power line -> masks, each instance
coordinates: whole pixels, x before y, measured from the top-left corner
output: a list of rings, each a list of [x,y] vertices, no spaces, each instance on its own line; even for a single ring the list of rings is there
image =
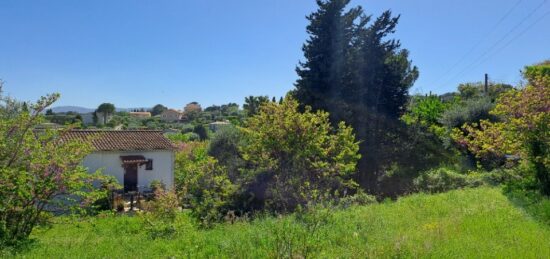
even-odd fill
[[[543,14],[543,15],[536,20],[530,24],[522,31],[509,41],[505,43],[506,44],[502,46],[495,51],[489,56],[485,59],[478,64],[482,64],[488,60],[493,56],[504,49],[508,46],[513,42],[518,39],[524,34],[528,31],[535,25],[539,23],[541,21],[548,15],[550,14],[550,11]]]
[[[514,10],[519,6],[519,4],[523,2],[523,0],[519,0],[501,17],[495,25],[490,28],[488,35],[487,33],[468,50],[463,56],[446,71],[443,75],[433,82],[433,84],[437,83],[453,70],[456,67],[463,62],[466,58],[468,56],[484,41],[494,32],[495,32],[498,27],[512,12]]]
[[[517,24],[502,37],[490,47],[481,55],[453,77],[446,81],[445,84],[449,83],[456,78],[461,76],[474,67],[480,64],[479,61],[480,61],[486,57],[492,50],[502,42],[515,31],[536,12],[549,0],[545,0],[535,8]]]

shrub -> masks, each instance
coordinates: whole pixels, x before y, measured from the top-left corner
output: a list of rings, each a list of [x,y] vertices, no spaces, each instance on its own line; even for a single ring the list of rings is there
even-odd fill
[[[152,182],[151,180],[150,186],[151,192],[152,190],[154,194],[155,193],[159,191],[163,191],[166,190],[165,185],[164,183],[159,180],[153,180]]]
[[[176,189],[182,200],[183,205],[192,209],[192,215],[199,219],[201,225],[207,227],[211,226],[214,222],[220,221],[227,212],[232,196],[235,191],[235,187],[229,180],[227,173],[224,167],[220,166],[215,158],[208,156],[207,151],[207,143],[196,142],[189,144],[181,151],[176,154],[176,166],[175,170],[176,176]]]
[[[200,140],[200,136],[196,133],[192,132],[189,132],[184,135],[187,137],[188,141],[198,141]]]
[[[153,239],[160,238],[168,238],[175,234],[177,229],[175,223],[177,218],[177,214],[180,209],[179,201],[176,193],[172,191],[168,192],[160,189],[155,190],[155,196],[153,200],[145,203],[144,206],[144,212],[143,216],[146,230]]]
[[[198,124],[193,128],[193,132],[197,134],[198,135],[200,140],[204,140],[208,139],[208,131],[206,127],[202,124]]]
[[[540,191],[545,195],[550,196],[550,85],[550,65],[543,63],[533,66],[526,67],[524,77],[528,80],[529,84],[525,89],[508,91],[500,96],[495,107],[491,112],[494,116],[499,116],[503,122],[481,121],[480,125],[464,125],[461,132],[455,131],[454,138],[463,146],[480,158],[489,157],[493,155],[501,156],[512,155],[520,157],[524,162],[529,163]]]
[[[446,110],[441,116],[440,123],[444,125],[448,128],[455,128],[460,127],[466,123],[477,123],[482,120],[496,121],[499,118],[489,113],[494,106],[490,99],[486,98],[477,98],[475,99],[466,100],[463,104],[457,104]]]
[[[215,134],[210,141],[208,149],[208,154],[216,159],[220,164],[226,168],[230,179],[234,182],[238,181],[240,172],[240,168],[244,167],[244,162],[240,150],[245,144],[244,136],[241,130],[235,127],[224,127]]]
[[[330,125],[328,113],[322,111],[312,112],[308,106],[302,114],[298,109],[298,102],[290,98],[286,98],[282,104],[269,102],[262,105],[258,114],[253,117],[249,118],[243,131],[248,142],[242,149],[243,157],[248,167],[246,174],[250,183],[247,188],[249,192],[253,193],[252,198],[263,207],[272,211],[285,212],[294,210],[297,206],[340,195],[347,189],[355,189],[355,183],[351,178],[356,168],[356,164],[360,156],[358,152],[359,147],[351,128],[341,122],[336,129]]]
[[[189,141],[189,136],[187,134],[179,133],[174,133],[170,134],[165,134],[165,136],[169,139],[174,142],[185,142]]]
[[[352,195],[346,196],[338,200],[337,206],[340,208],[348,208],[352,206],[362,206],[372,204],[377,202],[376,197],[368,194],[360,190],[358,192]]]
[[[11,105],[14,101],[0,97],[0,247],[16,245],[22,241],[26,240],[35,226],[47,215],[46,210],[50,209],[71,210],[85,213],[87,208],[97,200],[106,197],[107,192],[96,188],[91,184],[95,181],[102,182],[106,178],[98,173],[90,174],[79,164],[82,160],[92,149],[87,141],[68,141],[64,138],[65,130],[59,130],[47,129],[43,131],[33,130],[44,121],[41,113],[59,98],[56,94],[41,98],[36,104],[30,106],[32,112],[26,111],[13,112]]]
[[[442,167],[426,171],[413,181],[418,190],[427,192],[432,193],[445,192],[450,190],[468,187],[477,187],[482,185],[486,183],[485,175],[477,173],[467,174],[463,174],[459,173],[454,170],[449,168]]]

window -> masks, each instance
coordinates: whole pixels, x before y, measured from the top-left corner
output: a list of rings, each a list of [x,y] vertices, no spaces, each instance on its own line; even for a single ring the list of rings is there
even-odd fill
[[[153,170],[153,161],[152,159],[148,159],[146,164],[146,168],[144,169],[149,170]]]

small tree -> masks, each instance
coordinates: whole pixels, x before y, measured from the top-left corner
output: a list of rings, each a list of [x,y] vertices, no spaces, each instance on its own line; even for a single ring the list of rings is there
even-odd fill
[[[208,131],[205,126],[201,124],[198,124],[193,128],[193,132],[197,134],[199,136],[200,140],[204,140],[208,139]]]
[[[33,113],[22,111],[15,115],[4,113],[11,108],[4,108],[14,102],[1,97],[0,112],[0,246],[14,245],[28,237],[33,229],[42,219],[47,207],[64,208],[68,206],[73,209],[84,208],[91,204],[98,199],[106,197],[106,192],[93,188],[92,182],[96,180],[102,181],[108,179],[98,173],[90,174],[80,165],[81,160],[91,150],[91,146],[86,142],[78,141],[68,141],[64,136],[67,130],[57,130],[47,129],[39,131],[34,128],[44,121],[41,113],[49,106],[58,99],[59,95],[55,94],[41,98],[36,104],[29,105]]]
[[[103,116],[102,121],[103,119],[103,124],[106,124],[108,119],[107,118],[115,112],[115,108],[114,104],[108,103],[102,103],[101,106],[100,104],[96,110],[96,113],[102,113]]]
[[[312,112],[310,108],[306,108],[304,113],[300,113],[298,109],[298,102],[293,99],[288,98],[280,104],[270,102],[263,105],[259,113],[255,116],[250,118],[243,130],[248,143],[243,148],[243,158],[250,166],[253,179],[254,190],[263,189],[255,187],[267,185],[263,193],[256,193],[254,197],[264,197],[263,203],[271,210],[280,211],[290,211],[301,205],[344,193],[347,189],[354,188],[356,184],[351,180],[351,176],[355,171],[356,162],[361,156],[357,153],[359,148],[351,128],[342,123],[335,129],[330,125],[328,113],[322,111]]]
[[[246,112],[248,116],[252,116],[256,115],[259,111],[261,105],[265,103],[269,102],[269,100],[268,96],[248,96],[250,97],[245,97],[245,103],[243,106],[243,108]]]
[[[479,158],[487,160],[510,155],[517,155],[530,164],[533,169],[537,186],[543,194],[550,195],[550,61],[538,65],[525,67],[524,76],[529,82],[528,86],[520,90],[511,90],[505,93],[498,99],[495,107],[490,113],[501,118],[502,122],[492,122],[484,119],[478,124],[466,124],[462,127],[462,131],[455,129],[453,136],[459,144],[467,148]]]
[[[159,115],[166,110],[167,110],[167,107],[162,105],[163,104],[158,104],[154,106],[151,111],[152,116]]]
[[[192,209],[192,215],[199,219],[202,226],[209,226],[213,223],[220,220],[225,214],[231,201],[231,197],[235,191],[236,186],[232,184],[228,177],[224,167],[220,166],[216,159],[208,155],[207,150],[207,143],[203,142],[180,143],[180,151],[176,154],[175,171],[176,189],[182,200],[183,205]]]

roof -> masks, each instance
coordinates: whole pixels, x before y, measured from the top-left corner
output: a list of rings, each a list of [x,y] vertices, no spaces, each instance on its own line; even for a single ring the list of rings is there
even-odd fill
[[[211,125],[227,125],[231,124],[230,122],[226,121],[216,121],[208,124]]]
[[[183,112],[173,109],[168,109],[162,112],[163,113],[169,113],[167,112],[176,113],[181,113]]]
[[[90,140],[95,151],[110,151],[159,150],[173,150],[174,148],[170,140],[163,135],[162,131],[152,130],[72,130],[67,132],[64,138],[71,140]]]
[[[123,164],[140,164],[148,162],[148,161],[144,156],[140,155],[131,155],[127,156],[120,156],[121,161],[122,159]]]
[[[130,115],[138,115],[151,116],[151,113],[149,112],[129,112]]]

